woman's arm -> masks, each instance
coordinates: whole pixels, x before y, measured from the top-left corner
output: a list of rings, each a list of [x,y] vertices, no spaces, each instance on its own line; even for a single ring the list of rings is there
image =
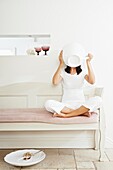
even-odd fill
[[[62,79],[62,77],[60,75],[62,69],[64,65],[64,62],[62,57],[63,51],[64,50],[62,50],[59,55],[59,59],[60,63],[52,79],[52,83],[55,85],[59,84]]]
[[[91,84],[94,84],[95,82],[95,76],[90,62],[92,60],[93,56],[93,55],[89,53],[87,57],[86,61],[88,72],[88,73],[85,77],[86,81]]]

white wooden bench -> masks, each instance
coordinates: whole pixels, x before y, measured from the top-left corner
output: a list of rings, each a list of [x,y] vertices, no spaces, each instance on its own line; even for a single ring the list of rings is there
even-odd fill
[[[99,160],[103,160],[104,146],[104,133],[105,129],[104,116],[103,105],[98,110],[98,115],[99,117],[98,122],[89,123],[65,124],[59,124],[40,122],[0,122],[0,149],[13,148],[90,148],[99,149],[100,153]],[[28,82],[24,83],[18,83],[0,87],[0,108],[4,109],[19,108],[43,108],[45,101],[49,99],[53,99],[60,100],[62,95],[62,88],[60,85],[55,87],[50,84],[46,83],[32,82]],[[97,95],[102,97],[103,88],[92,87],[94,88],[84,88],[84,91],[86,98]]]

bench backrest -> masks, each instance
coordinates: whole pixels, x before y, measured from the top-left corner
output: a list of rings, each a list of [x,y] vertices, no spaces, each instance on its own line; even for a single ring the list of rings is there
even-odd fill
[[[5,86],[0,87],[0,108],[38,108],[36,107],[40,108],[44,107],[44,104],[46,100],[50,99],[54,99],[60,101],[62,96],[62,87],[61,85],[55,86],[49,83],[33,82],[25,82],[27,83],[21,82],[23,83],[17,83]],[[102,94],[103,88],[98,88],[94,87],[90,88],[88,87],[84,87],[84,93],[86,97],[87,98],[88,98],[95,95],[102,96]]]

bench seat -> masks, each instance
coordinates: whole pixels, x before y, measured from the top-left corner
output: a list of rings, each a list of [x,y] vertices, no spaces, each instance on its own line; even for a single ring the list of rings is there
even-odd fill
[[[53,117],[51,113],[47,111],[43,108],[23,108],[16,109],[17,108],[13,109],[0,109],[0,123],[20,123],[39,122],[44,123],[61,124],[80,124],[97,123],[98,121],[98,114],[94,112],[92,112],[91,117],[81,116],[73,117],[69,118],[65,118]]]

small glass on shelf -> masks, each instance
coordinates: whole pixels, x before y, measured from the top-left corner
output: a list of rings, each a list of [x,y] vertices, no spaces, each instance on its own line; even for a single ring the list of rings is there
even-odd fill
[[[47,55],[47,51],[49,51],[50,47],[51,46],[42,46],[42,50],[46,53],[44,54]]]
[[[43,49],[40,47],[35,47],[35,50],[37,54],[38,56],[41,51]]]

